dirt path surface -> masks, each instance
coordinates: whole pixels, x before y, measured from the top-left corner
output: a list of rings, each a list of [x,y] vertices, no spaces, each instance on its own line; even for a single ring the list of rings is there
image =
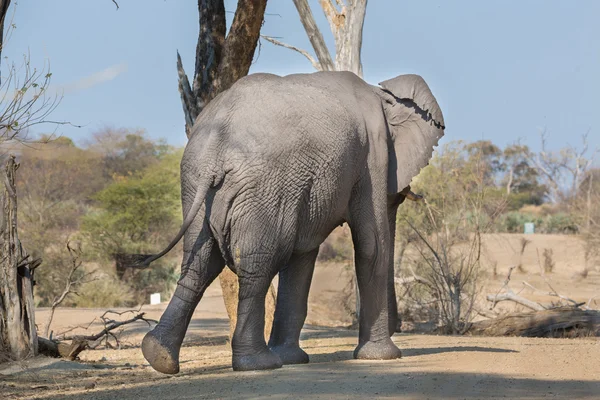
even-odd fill
[[[600,399],[600,339],[543,339],[462,337],[396,334],[393,339],[403,350],[404,357],[400,360],[372,362],[352,360],[352,353],[357,342],[357,331],[325,326],[347,325],[349,320],[341,305],[349,296],[343,292],[352,271],[342,264],[317,265],[311,289],[307,322],[302,335],[302,346],[310,354],[311,364],[284,367],[278,370],[255,372],[232,372],[228,333],[229,326],[218,282],[211,286],[195,312],[181,352],[181,372],[174,376],[163,375],[153,370],[143,358],[139,345],[149,327],[141,321],[127,327],[122,334],[124,349],[83,351],[80,362],[67,362],[42,357],[24,362],[0,365],[0,399],[245,399],[280,398],[337,399],[391,398],[398,399]],[[581,246],[575,239],[549,235],[528,235],[531,243],[523,257],[517,257],[521,235],[493,235],[485,241],[490,265],[496,265],[497,274],[492,274],[489,265],[484,293],[495,293],[501,287],[510,265],[522,264],[522,271],[515,271],[511,285],[524,296],[536,301],[549,302],[557,299],[523,289],[523,280],[543,289],[547,278],[559,292],[583,302],[599,293],[600,274],[596,268],[584,277],[579,273],[582,265]],[[105,311],[97,309],[59,309],[51,329],[57,332],[82,324],[87,324]],[[541,277],[538,256],[545,248],[553,248],[556,266],[552,274]],[[159,319],[167,304],[142,307],[149,318]],[[35,317],[43,327],[49,310],[40,309]],[[100,332],[101,326],[95,322],[86,333]],[[517,309],[511,304],[502,304],[508,311]],[[72,333],[84,333],[81,328]]]
[[[396,334],[393,339],[403,350],[404,357],[400,360],[371,362],[353,360],[351,355],[357,340],[357,331],[306,325],[302,337],[302,345],[311,357],[311,364],[284,367],[278,370],[255,372],[232,372],[231,355],[227,333],[228,325],[218,285],[212,285],[196,312],[181,352],[181,372],[174,376],[164,375],[154,371],[143,358],[138,344],[149,327],[141,322],[129,326],[123,335],[126,348],[121,350],[92,350],[81,353],[81,362],[71,362],[42,358],[0,366],[0,399],[245,399],[279,398],[340,399],[371,398],[420,399],[487,399],[491,398],[530,399],[554,398],[565,399],[600,399],[600,341],[594,338],[573,340],[563,339],[488,338]],[[58,330],[89,321],[101,314],[102,310],[67,309],[58,311],[53,329]],[[151,318],[159,318],[165,305],[143,307]],[[46,310],[41,310],[38,319],[44,322]],[[334,273],[327,279],[336,279]]]
[[[420,335],[396,335],[393,340],[404,349],[404,359],[384,362],[353,361],[352,353],[356,340],[356,331],[310,328],[304,334],[303,346],[311,356],[311,364],[288,366],[278,370],[254,372],[232,372],[230,365],[230,352],[227,344],[201,345],[189,343],[182,349],[180,374],[171,377],[154,372],[144,361],[138,348],[116,351],[89,351],[85,353],[86,362],[79,363],[50,360],[41,358],[11,366],[12,374],[0,376],[2,399],[220,399],[299,398],[322,399],[384,398],[407,399],[486,399],[491,398],[528,399],[556,398],[563,399],[600,399],[600,342],[593,340],[441,337]],[[226,321],[198,320],[199,325],[226,325]]]

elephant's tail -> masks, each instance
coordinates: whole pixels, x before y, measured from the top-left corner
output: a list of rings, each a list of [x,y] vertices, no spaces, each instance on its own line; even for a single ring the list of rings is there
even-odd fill
[[[207,193],[214,181],[214,177],[211,179],[205,180],[198,186],[194,200],[188,212],[185,217],[182,225],[178,233],[165,249],[158,253],[153,255],[143,255],[141,254],[129,255],[128,266],[134,268],[144,268],[149,267],[150,263],[160,258],[169,252],[181,239],[199,212],[204,201]]]

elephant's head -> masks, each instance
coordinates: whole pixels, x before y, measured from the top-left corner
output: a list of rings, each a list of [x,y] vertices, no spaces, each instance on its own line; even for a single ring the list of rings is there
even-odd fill
[[[421,76],[409,74],[397,77],[380,83],[381,88],[375,86],[375,91],[381,98],[390,134],[388,148],[389,153],[388,170],[388,191],[390,195],[401,194],[407,190],[411,194],[409,186],[412,179],[429,163],[433,150],[444,133],[445,126],[441,110],[435,98]],[[405,198],[411,198],[405,194]]]

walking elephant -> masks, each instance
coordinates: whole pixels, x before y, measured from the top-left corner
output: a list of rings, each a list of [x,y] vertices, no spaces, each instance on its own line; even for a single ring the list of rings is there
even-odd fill
[[[176,374],[179,370],[179,351],[193,312],[206,289],[227,264],[239,277],[238,320],[232,340],[233,370],[253,370],[279,368],[284,364],[308,362],[308,356],[299,346],[299,336],[306,317],[308,294],[319,246],[336,226],[346,222],[351,230],[355,253],[355,265],[360,296],[359,340],[353,356],[359,359],[397,359],[402,354],[390,338],[396,326],[397,314],[393,280],[393,250],[396,210],[407,194],[410,181],[429,162],[433,149],[445,131],[442,112],[424,80],[418,75],[402,75],[372,87],[350,72],[318,72],[281,77],[269,74],[255,74],[243,78],[208,104],[196,121],[181,162],[181,188],[184,222],[176,237],[163,252],[140,259],[140,263],[146,265],[167,253],[183,236],[184,252],[180,278],[175,292],[159,322],[144,338],[142,348],[144,356],[156,371]],[[268,346],[264,339],[264,300],[275,274],[279,274],[278,294],[273,328]]]

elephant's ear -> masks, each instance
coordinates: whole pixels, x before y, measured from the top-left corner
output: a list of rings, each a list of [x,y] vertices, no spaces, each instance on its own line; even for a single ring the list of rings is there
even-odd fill
[[[388,171],[388,193],[397,193],[408,186],[413,178],[428,164],[433,152],[433,147],[437,146],[439,139],[443,136],[445,127],[441,110],[435,98],[423,78],[417,75],[401,75],[397,77],[380,83],[381,89],[377,88],[377,92],[381,97],[390,133]]]

